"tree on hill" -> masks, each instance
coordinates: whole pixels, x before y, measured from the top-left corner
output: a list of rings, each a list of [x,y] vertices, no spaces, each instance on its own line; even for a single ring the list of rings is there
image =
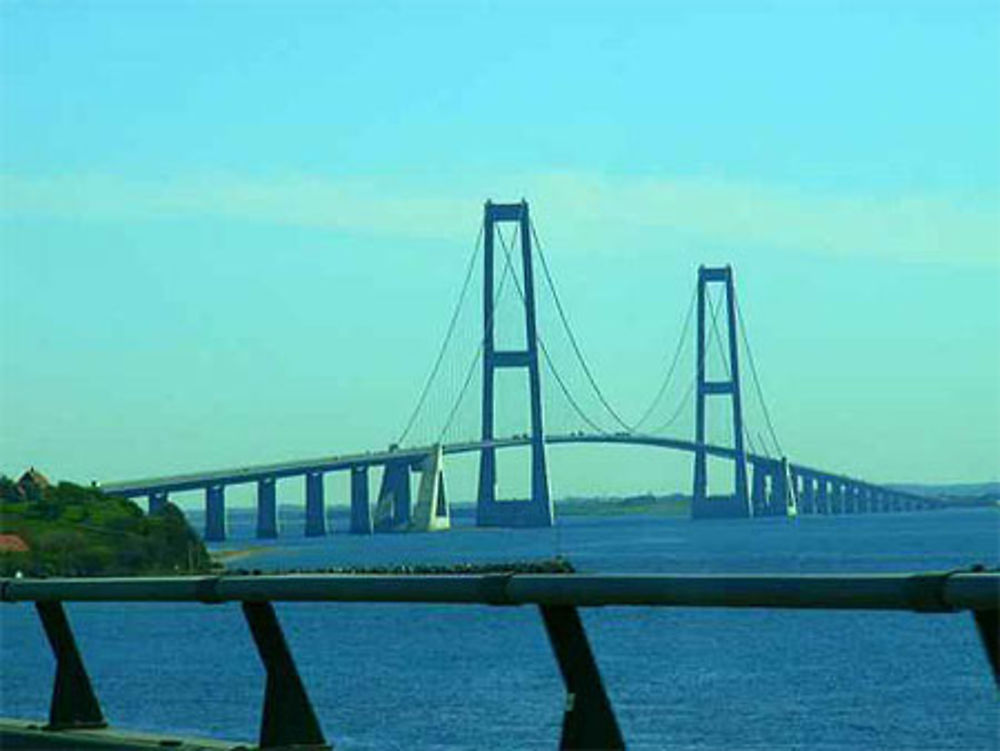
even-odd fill
[[[0,551],[0,575],[8,576],[20,571],[27,575],[126,575],[203,572],[211,569],[211,561],[203,543],[194,532],[179,509],[169,502],[161,513],[149,517],[132,501],[107,495],[93,487],[88,488],[65,482],[53,486],[33,468],[16,482],[5,476],[0,476],[0,534],[15,534],[27,544],[28,551]]]

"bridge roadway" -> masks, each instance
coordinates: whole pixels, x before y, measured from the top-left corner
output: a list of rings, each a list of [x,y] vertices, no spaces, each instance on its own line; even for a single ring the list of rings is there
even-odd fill
[[[420,447],[342,455],[334,455],[301,460],[116,482],[99,483],[104,492],[130,497],[159,492],[177,492],[203,489],[212,485],[231,485],[255,482],[261,480],[301,476],[309,473],[342,471],[355,467],[374,467],[397,462],[417,465],[430,453],[433,446]],[[545,441],[548,445],[569,444],[606,444],[639,445],[693,452],[698,447],[694,441],[641,434],[574,434],[546,434]],[[491,447],[499,449],[530,446],[530,438],[525,435],[485,441],[472,441],[444,444],[442,448],[445,455],[453,455],[475,452]],[[706,444],[705,449],[709,456],[733,459],[736,452],[731,448]],[[770,463],[775,462],[771,458],[748,454],[748,461]],[[847,477],[811,470],[827,477],[847,480]]]
[[[417,467],[435,447],[428,446],[342,455],[333,455],[309,459],[99,484],[102,490],[109,493],[127,497],[205,489],[212,486],[224,486],[362,468],[401,464]],[[550,445],[587,444],[646,446],[695,453],[698,444],[691,440],[633,433],[595,434],[571,433],[546,435],[545,442]],[[468,441],[442,445],[444,455],[455,455],[474,452],[490,447],[499,449],[529,446],[531,440],[526,434],[488,441]],[[790,475],[795,478],[810,478],[810,482],[846,485],[875,489],[879,487],[848,476],[789,462]],[[763,474],[774,476],[781,461],[749,452],[746,460]],[[707,444],[703,447],[708,456],[734,460],[736,453],[733,448]],[[878,488],[899,499],[928,504],[928,498],[895,490]]]

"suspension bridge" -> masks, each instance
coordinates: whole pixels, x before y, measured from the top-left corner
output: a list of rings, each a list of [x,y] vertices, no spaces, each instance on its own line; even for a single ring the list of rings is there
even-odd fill
[[[162,511],[171,493],[202,490],[205,498],[205,540],[220,541],[226,538],[225,490],[232,485],[256,484],[258,538],[278,536],[276,481],[287,478],[304,478],[306,536],[327,534],[324,476],[344,471],[350,476],[350,532],[361,534],[401,530],[432,531],[450,527],[449,503],[445,489],[444,456],[479,454],[476,523],[481,526],[535,527],[552,525],[555,519],[545,448],[559,444],[627,445],[686,452],[693,457],[691,516],[696,519],[890,512],[942,508],[943,502],[788,460],[781,446],[767,406],[730,266],[700,268],[676,346],[664,358],[662,381],[638,420],[628,423],[604,394],[571,326],[526,203],[486,203],[482,223],[444,339],[408,420],[395,442],[383,450],[101,484],[103,491],[128,498],[148,498],[149,513]],[[530,487],[528,499],[498,498],[498,450],[530,449]],[[732,470],[731,492],[709,493],[710,460],[725,460]],[[504,434],[505,414],[497,405],[517,405],[528,418],[527,431]],[[483,303],[473,323],[469,292],[481,257]],[[749,365],[754,402],[745,403],[741,380],[742,361]],[[527,387],[514,392],[498,371],[527,375]],[[670,433],[688,418],[694,423],[693,436],[686,438]],[[544,300],[556,325],[542,330],[540,304]],[[536,259],[548,295],[536,299]],[[479,404],[469,395],[478,372],[481,387]],[[381,472],[378,492],[372,498],[369,475]],[[763,431],[751,430],[749,415],[754,412]],[[689,379],[683,379],[681,363],[690,360]],[[555,388],[543,389],[542,372]]]

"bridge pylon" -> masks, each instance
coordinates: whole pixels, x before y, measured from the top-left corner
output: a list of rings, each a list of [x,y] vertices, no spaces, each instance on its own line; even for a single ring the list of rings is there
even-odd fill
[[[520,203],[497,204],[487,201],[484,207],[484,255],[482,412],[481,437],[484,444],[480,456],[477,526],[531,527],[552,526],[554,515],[548,485],[543,425],[532,259],[532,237],[528,204],[523,199]],[[527,370],[530,401],[531,497],[526,501],[497,501],[496,496],[496,452],[491,443],[494,439],[494,371],[502,368]],[[497,225],[503,223],[516,223],[519,227],[522,266],[525,333],[525,349],[499,350],[495,348],[494,325],[494,248]]]
[[[695,440],[696,444],[693,477],[692,518],[744,518],[753,516],[753,508],[748,495],[747,457],[745,447],[738,356],[738,344],[733,276],[731,266],[721,267],[699,267],[697,295],[697,361]],[[735,453],[734,486],[732,495],[713,497],[708,496],[707,453],[705,448],[706,432],[706,400],[708,396],[729,397],[731,404],[733,439]],[[726,303],[726,325],[728,336],[728,377],[718,380],[708,380],[706,368],[706,292],[709,284],[723,284]]]

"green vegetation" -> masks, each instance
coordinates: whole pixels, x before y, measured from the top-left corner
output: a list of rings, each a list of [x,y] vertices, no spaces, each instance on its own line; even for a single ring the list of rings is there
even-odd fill
[[[65,481],[53,486],[33,469],[16,482],[0,475],[0,534],[15,535],[27,545],[28,551],[0,550],[0,575],[10,576],[19,571],[28,576],[50,575],[67,576],[125,575],[201,572],[210,569],[211,562],[204,545],[188,524],[181,511],[169,503],[161,514],[149,517],[132,501],[106,495],[95,488],[85,488]]]
[[[687,517],[690,513],[690,499],[686,496],[679,494],[667,496],[657,496],[651,494],[622,498],[569,498],[555,502],[558,514],[570,516],[616,516],[626,514],[644,514],[649,515]]]

